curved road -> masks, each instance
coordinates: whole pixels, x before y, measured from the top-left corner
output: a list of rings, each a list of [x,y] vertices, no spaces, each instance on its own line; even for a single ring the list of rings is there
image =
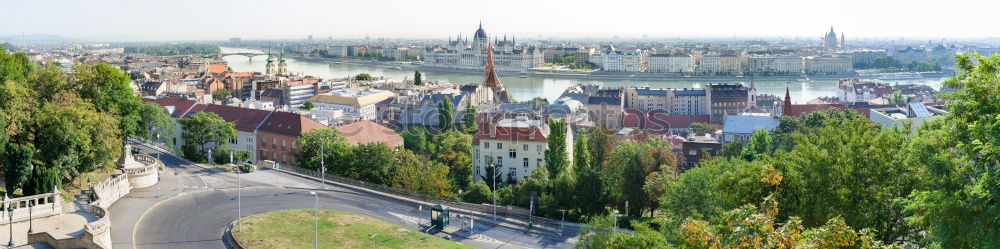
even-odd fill
[[[236,219],[239,193],[243,216],[284,209],[313,208],[317,199],[308,192],[313,191],[318,192],[320,208],[344,211],[368,216],[416,230],[420,229],[420,224],[427,224],[430,213],[426,208],[421,212],[410,203],[328,184],[323,191],[319,182],[267,169],[244,175],[238,180],[235,174],[219,169],[201,167],[166,153],[159,156],[168,169],[163,172],[159,188],[133,189],[131,193],[117,202],[110,208],[112,227],[112,240],[116,249],[127,248],[224,248],[222,237],[226,226]],[[481,248],[571,248],[575,242],[574,238],[528,235],[521,232],[476,222],[476,231],[482,237],[475,239],[453,238],[459,242]],[[155,156],[159,153],[140,145],[146,154]],[[567,228],[565,234],[575,234],[579,231]],[[452,225],[459,225],[461,221],[454,218]],[[242,189],[236,189],[237,181],[241,181]]]

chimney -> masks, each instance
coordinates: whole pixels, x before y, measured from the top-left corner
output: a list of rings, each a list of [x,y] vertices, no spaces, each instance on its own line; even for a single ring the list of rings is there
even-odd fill
[[[490,122],[487,124],[489,128],[489,133],[491,138],[495,138],[496,137],[496,133],[497,131],[495,122]]]

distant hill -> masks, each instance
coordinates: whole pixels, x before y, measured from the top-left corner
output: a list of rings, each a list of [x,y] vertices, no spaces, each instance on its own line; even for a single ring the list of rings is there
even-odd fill
[[[29,35],[0,35],[0,40],[22,43],[21,42],[52,42],[71,41],[75,39],[57,35],[45,34],[31,34]]]

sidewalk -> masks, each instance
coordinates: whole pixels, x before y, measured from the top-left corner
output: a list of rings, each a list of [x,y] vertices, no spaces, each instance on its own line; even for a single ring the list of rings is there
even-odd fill
[[[61,239],[75,237],[82,237],[84,234],[84,227],[87,223],[99,220],[95,216],[85,211],[76,208],[70,209],[67,206],[67,212],[62,214],[57,215],[44,218],[37,218],[31,221],[31,225],[34,233],[39,233],[46,232],[56,239]],[[15,222],[13,225],[13,243],[17,246],[24,246],[27,242],[29,224],[28,220],[21,222]],[[0,245],[6,245],[10,237],[10,225],[4,224],[0,226]],[[72,205],[67,203],[65,206]],[[75,209],[76,211],[68,212]]]

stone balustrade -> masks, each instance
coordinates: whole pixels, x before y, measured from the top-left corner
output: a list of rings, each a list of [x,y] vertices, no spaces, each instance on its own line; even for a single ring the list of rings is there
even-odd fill
[[[116,201],[130,192],[131,188],[129,178],[127,174],[118,174],[107,180],[96,184],[91,187],[98,200],[93,204],[103,208],[107,208]]]
[[[60,197],[58,189],[54,189],[53,193],[48,193],[22,197],[10,199],[5,195],[0,213],[2,220],[1,224],[8,224],[11,219],[11,214],[13,214],[13,222],[27,221],[30,218],[34,219],[47,217],[57,215],[63,213]],[[14,207],[13,211],[7,211],[8,207]],[[29,206],[34,203],[34,207]]]
[[[162,163],[155,158],[144,154],[137,154],[133,156],[135,160],[143,163],[144,167],[124,168],[120,169],[129,177],[129,181],[133,188],[142,188],[155,185],[159,179],[159,169],[162,167]]]

